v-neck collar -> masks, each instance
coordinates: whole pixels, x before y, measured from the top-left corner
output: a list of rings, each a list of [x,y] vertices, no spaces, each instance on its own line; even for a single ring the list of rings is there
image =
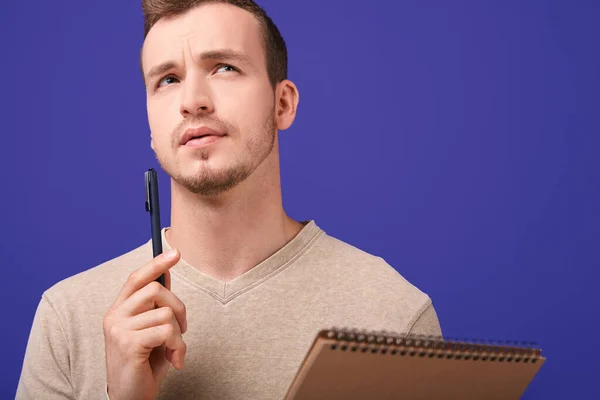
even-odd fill
[[[201,272],[182,259],[170,270],[172,275],[177,277],[208,294],[224,304],[266,281],[294,263],[324,232],[317,226],[314,220],[300,222],[305,226],[296,236],[272,255],[248,271],[233,280],[226,282],[219,280]],[[165,252],[171,248],[166,240],[165,233],[168,227],[161,229],[163,248]]]

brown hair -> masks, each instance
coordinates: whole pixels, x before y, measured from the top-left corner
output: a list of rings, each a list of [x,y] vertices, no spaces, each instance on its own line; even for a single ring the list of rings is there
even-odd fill
[[[277,27],[265,11],[252,0],[142,0],[142,8],[144,16],[144,39],[156,22],[162,18],[166,18],[178,16],[202,4],[215,3],[224,3],[233,5],[249,12],[255,16],[261,25],[266,55],[266,66],[270,82],[273,87],[278,83],[287,78],[287,65],[288,61],[286,44]]]

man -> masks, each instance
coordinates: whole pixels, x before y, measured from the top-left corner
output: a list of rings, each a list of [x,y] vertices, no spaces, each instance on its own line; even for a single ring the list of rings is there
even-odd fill
[[[172,204],[171,227],[162,231],[165,254],[153,259],[150,242],[96,267],[58,283],[43,294],[33,322],[17,393],[17,399],[179,399],[282,399],[318,331],[333,326],[404,333],[442,334],[430,298],[404,279],[382,259],[327,235],[314,221],[297,222],[286,215],[282,205],[278,151],[278,131],[287,129],[293,123],[300,98],[296,87],[287,77],[286,46],[274,24],[252,0],[205,1],[173,0],[143,0],[146,34],[141,55],[152,147],[162,168],[171,176]],[[166,288],[154,281],[163,272],[166,276]]]

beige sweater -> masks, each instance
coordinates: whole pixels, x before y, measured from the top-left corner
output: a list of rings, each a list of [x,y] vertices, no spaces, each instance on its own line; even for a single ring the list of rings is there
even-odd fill
[[[318,331],[323,328],[340,327],[440,335],[441,330],[430,298],[407,281],[383,260],[326,234],[314,221],[309,221],[298,235],[284,247],[248,272],[230,282],[222,282],[203,274],[182,260],[172,269],[172,291],[186,304],[188,331],[182,336],[187,345],[185,368],[181,371],[171,368],[161,387],[158,399],[282,399]],[[153,258],[150,241],[130,252],[57,283],[43,293],[33,321],[16,396],[18,400],[31,399],[105,399],[106,373],[102,321],[129,274]],[[165,240],[163,228],[164,251],[170,248]]]

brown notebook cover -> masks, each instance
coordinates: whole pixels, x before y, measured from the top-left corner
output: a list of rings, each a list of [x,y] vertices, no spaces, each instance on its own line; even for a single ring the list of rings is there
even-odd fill
[[[528,343],[522,344],[515,343],[491,344],[451,340],[436,337],[418,336],[403,336],[395,334],[332,329],[320,331],[286,395],[285,400],[392,399],[465,399],[508,400],[519,399],[544,362],[541,351]]]

